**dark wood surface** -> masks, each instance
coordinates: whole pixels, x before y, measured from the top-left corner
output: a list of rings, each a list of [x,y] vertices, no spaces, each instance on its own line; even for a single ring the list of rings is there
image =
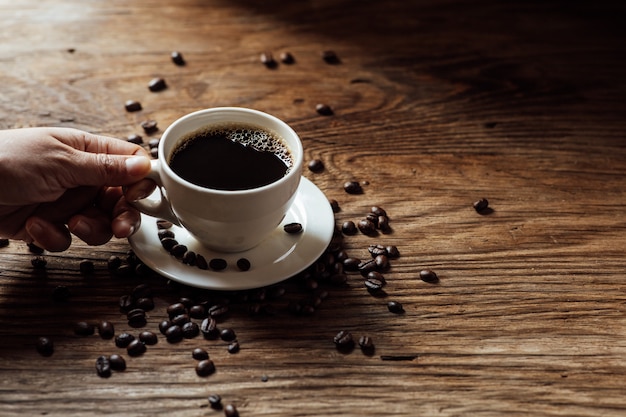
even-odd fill
[[[620,2],[372,1],[257,2],[245,0],[96,1],[4,1],[0,1],[0,129],[34,126],[69,126],[122,138],[141,131],[140,121],[154,118],[162,129],[187,112],[215,106],[245,106],[268,112],[290,123],[303,139],[307,159],[320,158],[327,168],[321,173],[304,173],[330,198],[340,202],[337,222],[361,219],[373,204],[387,209],[394,232],[373,237],[347,235],[343,245],[350,255],[366,259],[368,244],[396,245],[402,254],[386,273],[386,298],[369,295],[360,276],[351,273],[345,287],[319,283],[330,294],[311,316],[293,315],[286,309],[289,301],[305,299],[309,293],[295,278],[284,283],[286,295],[270,301],[274,315],[249,315],[252,294],[212,294],[212,299],[229,298],[231,313],[219,325],[237,331],[241,352],[228,354],[225,341],[197,338],[170,345],[163,337],[141,357],[131,358],[111,340],[73,334],[75,321],[113,321],[117,333],[130,330],[117,300],[142,282],[152,286],[156,308],[148,313],[146,329],[156,331],[168,305],[182,296],[208,298],[206,293],[172,287],[158,275],[118,277],[106,268],[109,256],[127,257],[129,242],[117,239],[99,248],[77,242],[65,253],[45,253],[46,271],[34,270],[27,245],[14,241],[0,251],[0,416],[138,415],[200,416],[224,414],[208,407],[207,395],[215,393],[238,408],[240,416],[398,415],[475,416],[620,416],[626,414],[626,288],[625,284],[626,86],[626,9]],[[340,329],[371,337],[377,347],[373,355],[337,352],[332,339]],[[95,375],[95,358],[121,352],[129,368],[106,379]],[[195,375],[191,350],[206,347],[218,371],[205,378]],[[258,59],[263,51],[278,56],[288,50],[297,61],[268,70]],[[44,358],[35,351],[35,340],[44,334],[55,341],[55,354]],[[347,179],[365,182],[363,195],[347,195],[341,187]],[[481,196],[489,199],[493,213],[479,216],[471,206]],[[164,77],[169,89],[151,94],[146,87],[152,77]],[[438,272],[439,284],[423,283],[417,274],[426,267]],[[72,291],[68,302],[53,301],[52,292],[62,284]],[[320,59],[323,50],[334,50],[342,62],[331,66]],[[123,103],[131,98],[144,104],[141,113],[126,113]],[[386,310],[389,299],[402,302],[406,313],[396,316]],[[188,65],[179,68],[169,60],[171,51],[182,51]],[[95,272],[85,277],[78,269],[83,258],[95,262]],[[332,106],[334,116],[319,116],[314,109],[319,102]]]

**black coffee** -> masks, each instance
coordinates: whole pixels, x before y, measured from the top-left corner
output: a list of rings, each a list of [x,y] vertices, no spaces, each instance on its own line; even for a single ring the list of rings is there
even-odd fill
[[[186,136],[170,156],[169,164],[173,171],[184,179],[194,184],[209,188],[221,190],[242,190],[256,188],[272,183],[286,175],[292,164],[292,156],[280,137],[274,133],[257,126],[237,123],[212,126],[195,132]]]

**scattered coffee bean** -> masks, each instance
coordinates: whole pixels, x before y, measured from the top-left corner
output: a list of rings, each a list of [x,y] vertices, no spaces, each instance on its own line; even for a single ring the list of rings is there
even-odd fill
[[[377,216],[385,216],[386,218],[387,214],[386,211],[382,208],[378,206],[372,206],[370,212],[376,215]]]
[[[231,404],[227,404],[224,408],[225,416],[228,417],[239,417],[239,414],[237,409],[235,405]]]
[[[29,252],[34,253],[32,254],[40,255],[44,253],[44,249],[40,247],[33,243],[27,243],[27,245]]]
[[[349,194],[362,194],[363,190],[359,182],[355,181],[349,181],[344,183],[343,187],[345,192]]]
[[[312,159],[308,164],[308,169],[313,172],[318,173],[323,171],[324,170],[324,166],[323,162],[319,159]]]
[[[354,345],[354,340],[352,334],[348,331],[342,330],[337,333],[333,339],[337,349],[343,350],[347,350],[351,349]]]
[[[204,319],[200,326],[200,330],[203,335],[205,339],[214,339],[218,337],[220,333],[219,328],[218,330],[216,319],[209,317]]]
[[[113,271],[117,269],[122,263],[121,257],[113,255],[108,258],[107,263],[107,267],[109,271]]]
[[[208,265],[212,270],[219,271],[223,270],[227,268],[227,262],[225,259],[219,258],[214,258],[210,260]]]
[[[149,331],[144,331],[139,334],[139,340],[145,344],[146,345],[154,345],[158,343],[158,339],[157,335],[153,332]]]
[[[353,257],[349,257],[344,260],[343,263],[344,270],[349,271],[357,271],[362,263],[360,259]]]
[[[99,334],[102,339],[110,339],[114,337],[115,333],[114,327],[113,323],[112,323],[108,321],[103,321],[98,324],[98,330]]]
[[[115,345],[120,348],[126,348],[131,342],[135,340],[135,336],[131,334],[124,332],[125,333],[118,334],[115,338]]]
[[[375,278],[372,278],[368,277],[364,282],[365,285],[368,291],[373,292],[373,293],[381,291],[384,285],[382,281]]]
[[[129,134],[131,135],[127,136],[127,142],[139,145],[143,144],[143,139],[140,135],[136,134]]]
[[[421,270],[419,274],[421,280],[428,283],[436,283],[440,280],[439,279],[437,275],[434,271],[427,269],[425,270]]]
[[[481,213],[486,212],[489,207],[489,203],[487,199],[485,198],[481,198],[473,203],[473,206],[476,211],[476,212]]]
[[[153,138],[149,140],[148,145],[151,150],[154,149],[158,148],[160,142],[160,138]]]
[[[199,333],[199,326],[194,322],[189,321],[191,322],[184,323],[181,328],[183,336],[186,339],[191,339],[196,337]]]
[[[163,78],[154,78],[149,82],[148,87],[151,92],[158,92],[163,90],[167,88],[167,84]]]
[[[373,353],[374,349],[374,345],[372,339],[368,336],[365,335],[360,337],[358,342],[359,346],[364,353],[369,354]]]
[[[331,50],[326,50],[322,52],[322,58],[326,63],[331,64],[339,64],[340,60],[338,56],[335,51]]]
[[[124,359],[121,355],[116,354],[112,354],[109,358],[109,363],[112,370],[119,371],[124,371],[126,368],[126,363]]]
[[[208,396],[208,401],[212,409],[220,409],[222,408],[221,397],[217,394],[212,394]]]
[[[377,255],[374,259],[374,261],[376,265],[377,270],[381,271],[385,271],[389,269],[390,266],[388,257],[386,255],[382,254],[381,255]]]
[[[47,262],[45,258],[40,256],[37,256],[31,259],[31,265],[36,269],[45,269]]]
[[[333,199],[329,199],[329,203],[333,212],[333,213],[337,213],[341,211],[340,205],[339,204],[337,200]]]
[[[179,342],[183,339],[183,335],[181,326],[175,325],[171,325],[165,332],[166,340],[170,343],[175,343]]]
[[[79,270],[82,275],[89,275],[94,273],[95,267],[93,261],[89,260],[82,260],[79,265]]]
[[[374,279],[379,281],[384,285],[386,285],[386,280],[384,276],[384,275],[377,271],[371,271],[367,273],[366,278],[369,279]]]
[[[184,66],[186,63],[181,53],[177,51],[173,51],[172,53],[171,51],[171,59],[173,63],[179,66]]]
[[[141,126],[145,133],[147,134],[151,134],[157,131],[158,131],[158,126],[156,121],[154,120],[146,120],[141,122]]]
[[[81,321],[74,324],[74,332],[76,335],[85,336],[89,336],[94,334],[95,332],[95,327],[91,324],[88,323],[84,321]]]
[[[232,341],[236,339],[236,334],[234,330],[230,328],[226,328],[220,331],[220,338],[224,341]]]
[[[388,217],[384,216],[378,216],[377,221],[377,225],[378,229],[379,229],[385,233],[387,233],[391,231],[391,227],[390,226]]]
[[[188,313],[191,318],[198,319],[203,319],[207,317],[207,313],[206,308],[202,305],[194,305],[189,308],[189,313]]]
[[[143,297],[138,299],[135,303],[136,307],[141,309],[145,311],[150,311],[154,309],[154,300],[151,298],[145,297]]]
[[[387,303],[387,307],[390,312],[396,314],[400,314],[404,313],[404,309],[401,303],[400,303],[396,301],[390,301]]]
[[[272,69],[276,68],[278,63],[270,52],[265,52],[260,55],[260,59],[261,63],[265,65],[268,68]]]
[[[125,103],[125,108],[127,112],[136,112],[142,110],[142,106],[141,103],[135,100],[127,100]]]
[[[109,360],[110,359],[106,356],[100,356],[96,359],[96,363],[95,365],[98,376],[105,378],[107,378],[111,376],[111,368]]]
[[[295,61],[295,59],[293,55],[289,52],[282,52],[280,55],[280,61],[284,63],[285,64],[293,64]]]
[[[173,325],[170,320],[162,320],[159,324],[159,330],[161,334],[165,335],[167,329]]]
[[[237,260],[236,264],[239,270],[243,271],[247,271],[251,268],[251,264],[249,260],[246,258],[241,258]]]
[[[387,255],[388,253],[387,249],[385,246],[378,244],[368,245],[368,251],[371,255],[374,258],[379,255]]]
[[[284,225],[283,228],[286,233],[293,234],[297,234],[302,232],[303,230],[302,224],[297,222],[293,222]]]
[[[190,318],[188,314],[184,313],[172,317],[170,321],[171,321],[172,325],[182,326],[190,321]]]
[[[204,349],[200,348],[196,348],[192,351],[192,355],[193,359],[198,360],[204,360],[209,359],[209,356],[208,352]]]
[[[206,359],[198,362],[196,366],[196,374],[199,376],[203,377],[208,376],[214,373],[215,371],[215,366],[212,360],[208,359]]]
[[[228,345],[227,350],[229,353],[234,354],[239,352],[240,348],[239,342],[235,340]]]
[[[64,302],[68,300],[70,298],[71,294],[70,290],[67,286],[61,285],[58,286],[53,289],[52,294],[52,299],[57,302]]]
[[[128,323],[131,327],[137,328],[145,326],[147,322],[146,319],[146,315],[144,310],[138,308],[134,308],[127,313],[127,317]]]
[[[333,110],[330,106],[326,104],[321,103],[316,105],[316,112],[321,115],[326,116],[330,116],[334,114]]]
[[[356,225],[353,221],[349,220],[344,222],[343,223],[341,227],[342,232],[346,235],[355,235],[358,231],[358,229]]]
[[[54,345],[52,341],[52,340],[47,337],[39,337],[37,340],[36,345],[36,349],[39,354],[43,356],[50,356],[53,354],[54,350]]]
[[[361,219],[357,224],[358,229],[365,235],[372,236],[376,235],[376,227],[374,223],[369,220],[365,219]]]
[[[146,344],[141,341],[137,339],[136,339],[132,341],[131,341],[127,347],[127,352],[130,356],[135,357],[143,355],[146,351]]]
[[[387,256],[391,259],[395,259],[399,257],[400,255],[400,253],[397,247],[393,245],[391,245],[386,247],[387,252]]]
[[[3,248],[8,246],[10,242],[10,239],[6,238],[0,238],[0,248]]]

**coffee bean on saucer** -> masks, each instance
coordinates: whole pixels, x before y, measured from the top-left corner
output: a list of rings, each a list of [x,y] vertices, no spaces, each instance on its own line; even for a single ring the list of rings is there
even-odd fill
[[[208,263],[205,258],[201,254],[197,254],[196,257],[196,265],[199,269],[203,270],[207,270],[209,267]]]
[[[251,265],[250,261],[246,258],[242,258],[238,259],[236,264],[238,268],[242,271],[247,271],[250,269]]]
[[[127,100],[125,103],[125,108],[127,112],[136,112],[142,110],[142,106],[141,103],[135,100]]]
[[[175,239],[170,237],[166,237],[162,239],[161,238],[160,242],[164,249],[168,251],[168,252],[172,250],[173,247],[179,245],[178,241]]]
[[[301,224],[297,222],[293,222],[284,225],[284,231],[290,234],[294,234],[301,233],[303,230],[302,224]]]
[[[151,92],[158,92],[163,90],[167,88],[167,84],[163,78],[154,78],[149,82],[148,87]]]
[[[316,112],[321,115],[326,116],[330,116],[334,114],[333,110],[330,106],[326,104],[321,103],[316,105]]]
[[[39,354],[43,356],[50,356],[53,354],[54,350],[54,345],[52,341],[52,340],[47,337],[39,337],[36,343],[36,349]]]
[[[323,162],[319,159],[312,159],[308,164],[308,169],[313,172],[318,173],[323,171],[324,170],[324,166]]]
[[[146,120],[141,122],[141,126],[144,131],[146,134],[150,134],[155,132],[159,130],[158,129],[157,122],[154,120]]]
[[[187,246],[179,243],[179,244],[173,246],[169,251],[171,255],[179,259],[182,259],[184,255],[188,250]]]
[[[359,182],[355,181],[349,181],[344,183],[343,187],[345,192],[349,194],[362,194],[363,190]]]
[[[171,59],[173,63],[179,66],[184,66],[186,63],[181,53],[177,51],[173,51],[171,54]]]
[[[166,238],[175,238],[175,234],[172,230],[166,229],[160,229],[159,231],[158,229],[157,235],[160,241]]]
[[[219,271],[224,270],[227,266],[227,262],[225,259],[219,258],[214,258],[209,261],[209,266],[212,270]]]
[[[173,223],[167,220],[161,219],[156,220],[157,229],[168,229],[172,227],[173,225]]]
[[[188,265],[193,266],[196,264],[197,256],[195,252],[192,251],[188,251],[183,255],[182,260],[183,263]]]

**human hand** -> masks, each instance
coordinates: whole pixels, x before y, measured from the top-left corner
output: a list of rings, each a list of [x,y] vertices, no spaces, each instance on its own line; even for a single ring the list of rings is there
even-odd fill
[[[51,251],[62,251],[68,248],[71,242],[70,232],[90,245],[104,244],[114,236],[121,238],[130,236],[140,224],[140,213],[127,203],[151,194],[155,184],[149,180],[142,180],[151,168],[148,153],[141,147],[123,140],[96,135],[70,128],[29,128],[0,131],[0,237],[25,240]],[[125,193],[120,186],[127,186]]]

